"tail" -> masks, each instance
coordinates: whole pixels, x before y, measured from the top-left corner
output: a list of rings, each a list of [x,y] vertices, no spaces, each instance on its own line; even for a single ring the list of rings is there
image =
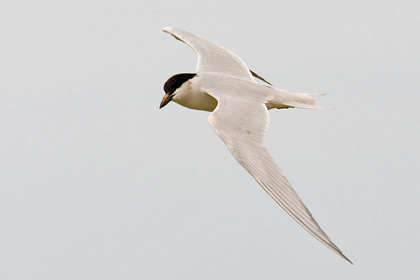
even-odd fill
[[[330,108],[326,107],[315,104],[315,99],[318,97],[325,95],[326,94],[321,94],[301,93],[295,93],[294,95],[294,99],[286,102],[285,105],[295,108],[310,109],[314,109],[321,110],[328,109]]]

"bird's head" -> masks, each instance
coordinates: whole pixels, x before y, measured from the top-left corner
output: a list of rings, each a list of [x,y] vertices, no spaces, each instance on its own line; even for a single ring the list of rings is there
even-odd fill
[[[177,90],[187,81],[197,75],[194,73],[180,73],[182,74],[177,74],[169,78],[165,83],[163,88],[165,93],[165,94],[160,104],[159,108],[162,108],[171,101],[173,97],[177,94]]]

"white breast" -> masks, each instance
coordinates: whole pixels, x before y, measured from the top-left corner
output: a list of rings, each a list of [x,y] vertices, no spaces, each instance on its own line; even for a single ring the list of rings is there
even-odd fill
[[[217,101],[212,97],[205,92],[201,90],[197,81],[200,78],[196,77],[191,79],[186,82],[180,87],[175,91],[172,100],[173,101],[183,106],[191,109],[207,111],[211,112],[215,109],[217,105]]]

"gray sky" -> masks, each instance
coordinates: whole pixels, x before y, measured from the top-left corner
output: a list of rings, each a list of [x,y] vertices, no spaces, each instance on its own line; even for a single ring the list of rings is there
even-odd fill
[[[420,221],[419,217],[420,109],[420,2],[416,1],[179,1],[74,1],[3,1],[0,10],[0,279],[380,279],[414,279],[419,277]],[[237,163],[207,123],[208,113],[188,110],[173,103],[158,111],[164,81],[174,73],[195,71],[196,57],[191,49],[160,30],[167,25],[182,28],[234,51],[255,71],[279,88],[300,92],[327,93],[317,103],[336,109],[327,111],[293,110],[272,110],[266,143],[273,156],[325,231],[355,264],[351,266],[312,237],[283,211]]]

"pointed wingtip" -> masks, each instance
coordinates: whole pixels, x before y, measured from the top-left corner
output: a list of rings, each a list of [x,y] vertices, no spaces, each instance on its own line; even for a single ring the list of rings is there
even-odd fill
[[[341,252],[339,252],[340,256],[343,258],[352,265],[354,265],[354,263],[346,256]]]
[[[272,86],[272,84],[260,76],[256,73],[254,72],[250,69],[249,70],[252,75],[253,76],[259,79]]]
[[[169,33],[171,31],[169,30],[173,28],[168,26],[161,29],[163,30],[161,31]]]
[[[345,255],[344,254],[335,244],[331,242],[328,247],[331,249],[340,256],[348,262],[353,265],[355,264]]]
[[[161,31],[168,33],[174,37],[176,39],[180,41],[185,42],[178,36],[174,34],[182,30],[178,29],[177,29],[173,27],[165,27],[161,29],[163,30]]]

